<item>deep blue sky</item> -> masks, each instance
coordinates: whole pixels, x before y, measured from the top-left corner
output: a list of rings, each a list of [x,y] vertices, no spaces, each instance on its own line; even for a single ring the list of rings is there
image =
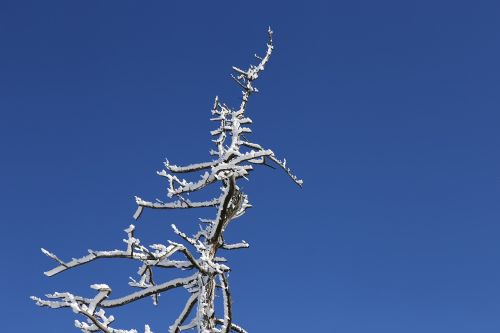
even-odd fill
[[[231,104],[238,100],[240,91],[229,78],[231,65],[244,66],[265,49],[267,25],[275,29],[275,54],[257,85],[262,92],[251,101],[248,111],[254,122],[252,140],[277,151],[306,182],[301,191],[279,171],[265,168],[254,173],[251,181],[241,183],[255,207],[228,229],[227,239],[250,241],[252,249],[230,254],[235,320],[251,332],[426,333],[498,332],[500,328],[500,26],[498,1],[286,1],[270,3],[265,1],[41,1],[1,0],[0,5],[0,193],[3,255],[0,308],[4,332],[77,332],[72,323],[76,317],[71,311],[37,309],[27,297],[60,289],[93,296],[88,284],[109,282],[117,296],[126,291],[127,276],[135,276],[137,266],[115,261],[109,266],[99,263],[50,279],[41,274],[54,264],[38,251],[43,246],[66,258],[83,255],[87,248],[108,249],[122,247],[123,229],[133,222],[134,195],[164,198],[164,182],[155,175],[165,157],[178,164],[207,160],[210,147],[209,111],[215,94]],[[161,304],[156,310],[148,299],[115,313],[118,327],[129,328],[151,322],[154,333],[165,332],[181,308],[185,292],[162,295]],[[212,212],[148,212],[136,223],[145,243],[175,239],[168,225],[195,226],[195,218]]]

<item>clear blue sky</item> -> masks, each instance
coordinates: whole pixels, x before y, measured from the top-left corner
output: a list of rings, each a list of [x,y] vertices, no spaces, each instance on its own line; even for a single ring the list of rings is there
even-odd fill
[[[3,255],[0,304],[3,332],[77,332],[72,311],[35,308],[27,296],[67,290],[91,296],[90,283],[110,283],[116,296],[125,293],[128,276],[135,276],[137,267],[123,262],[99,263],[49,279],[41,274],[54,264],[38,251],[42,245],[66,259],[84,254],[87,249],[119,249],[135,208],[133,196],[164,198],[165,183],[155,175],[165,157],[180,165],[209,159],[211,121],[209,112],[215,95],[232,104],[241,94],[229,77],[231,65],[247,66],[255,53],[264,52],[268,24],[275,30],[276,53],[257,85],[262,92],[251,101],[248,111],[254,122],[253,140],[277,151],[306,182],[301,191],[279,171],[266,168],[255,172],[250,182],[241,183],[254,206],[243,219],[235,221],[225,237],[251,242],[251,249],[231,254],[234,319],[251,332],[403,333],[486,333],[500,330],[500,26],[498,1],[250,1],[0,1],[0,195]],[[166,332],[187,297],[183,291],[162,295],[160,307],[154,308],[149,299],[116,312],[118,328],[133,328],[150,322],[155,333]],[[137,224],[138,234],[146,243],[174,238],[169,226],[173,221],[180,227],[194,225],[201,212],[147,212]]]

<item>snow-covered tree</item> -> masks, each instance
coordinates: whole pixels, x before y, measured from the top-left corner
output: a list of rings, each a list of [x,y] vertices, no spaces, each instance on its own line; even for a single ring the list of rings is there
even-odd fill
[[[52,308],[68,308],[83,316],[84,321],[75,320],[75,326],[85,333],[95,332],[116,333],[136,333],[136,329],[128,330],[118,329],[113,326],[114,317],[106,313],[107,309],[122,306],[150,296],[157,305],[159,294],[175,288],[184,288],[189,295],[184,308],[168,332],[173,333],[194,329],[201,333],[224,332],[247,332],[233,321],[228,275],[230,269],[225,258],[217,256],[219,250],[232,250],[248,248],[248,242],[228,243],[224,237],[224,233],[231,221],[243,215],[251,205],[246,194],[241,191],[238,182],[243,178],[247,180],[255,165],[275,164],[285,171],[296,184],[301,186],[302,182],[289,170],[285,159],[279,160],[274,152],[248,140],[246,136],[251,132],[249,126],[253,121],[245,114],[250,96],[259,91],[252,85],[265,68],[273,51],[272,30],[268,29],[267,53],[262,57],[255,56],[259,62],[245,70],[235,67],[232,77],[242,90],[241,104],[236,108],[231,108],[216,97],[212,110],[212,120],[219,126],[211,132],[216,148],[210,151],[212,161],[184,166],[178,166],[165,161],[165,169],[157,174],[167,179],[169,202],[149,201],[136,197],[137,210],[133,218],[138,219],[145,208],[158,209],[180,209],[214,207],[217,213],[211,219],[200,219],[202,225],[196,234],[189,236],[172,223],[173,232],[180,238],[180,242],[168,241],[168,244],[155,244],[145,247],[134,235],[134,224],[127,227],[126,249],[106,251],[89,250],[88,255],[67,261],[42,248],[44,254],[58,263],[56,267],[44,273],[49,277],[98,259],[119,258],[133,260],[140,264],[138,280],[132,279],[128,284],[137,290],[123,297],[111,298],[111,288],[105,284],[94,284],[89,286],[97,292],[93,298],[85,298],[67,292],[48,294],[45,299],[32,297],[37,305]],[[152,272],[164,269],[178,269],[184,271],[193,271],[190,275],[163,282],[154,281]],[[218,184],[220,188],[220,195],[206,201],[192,201],[186,197],[191,193]],[[215,307],[215,294],[222,294],[224,314],[217,314]],[[185,179],[181,175],[202,173],[199,179],[192,181]],[[144,331],[151,332],[150,326],[146,325]],[[181,255],[181,261],[172,257],[176,253],[177,258]]]

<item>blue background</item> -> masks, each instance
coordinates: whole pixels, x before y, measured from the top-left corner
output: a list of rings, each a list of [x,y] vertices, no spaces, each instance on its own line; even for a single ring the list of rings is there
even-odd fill
[[[282,156],[306,183],[301,191],[280,171],[262,167],[241,185],[255,207],[228,228],[226,239],[250,241],[251,249],[229,253],[235,320],[250,332],[399,332],[497,332],[500,328],[500,151],[499,110],[500,30],[498,1],[306,1],[302,2],[232,1],[41,1],[1,0],[0,5],[0,202],[2,232],[1,297],[2,329],[7,332],[74,332],[72,311],[37,309],[27,297],[57,290],[91,296],[90,283],[110,283],[116,296],[126,293],[128,276],[136,276],[136,265],[121,261],[100,262],[48,279],[41,274],[54,264],[38,251],[42,246],[67,259],[85,254],[87,249],[122,249],[123,229],[133,222],[134,194],[146,199],[165,198],[165,182],[154,174],[166,156],[177,165],[207,160],[211,149],[209,113],[215,94],[234,106],[241,93],[228,76],[232,65],[244,67],[265,51],[267,25],[275,30],[275,52],[268,67],[256,84],[261,92],[252,99],[248,111],[254,122],[252,139]],[[155,333],[167,331],[188,295],[181,290],[162,295],[159,308],[148,299],[112,312],[119,328],[140,328],[148,321]],[[138,235],[145,244],[175,238],[169,226],[173,221],[183,230],[198,226],[194,218],[211,216],[213,210],[181,212],[147,211],[137,225]],[[189,274],[171,271],[164,278]]]

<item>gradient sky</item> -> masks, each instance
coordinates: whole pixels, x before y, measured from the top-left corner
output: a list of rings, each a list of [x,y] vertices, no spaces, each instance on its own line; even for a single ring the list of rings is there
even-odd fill
[[[67,259],[85,254],[87,249],[122,248],[123,229],[133,222],[134,196],[165,198],[165,182],[154,174],[166,157],[177,165],[207,160],[213,123],[208,121],[214,95],[233,105],[241,95],[238,88],[229,78],[231,65],[247,67],[254,53],[264,53],[268,24],[275,30],[275,52],[268,67],[256,84],[261,92],[252,99],[247,112],[254,120],[252,140],[276,151],[306,181],[301,191],[280,170],[260,169],[241,185],[255,207],[228,228],[226,239],[251,242],[251,249],[228,254],[233,271],[230,275],[236,322],[252,332],[405,333],[483,333],[500,331],[500,3],[496,1],[198,1],[48,1],[0,0],[0,203],[2,231],[1,322],[3,332],[78,332],[72,321],[80,318],[68,310],[38,309],[27,297],[57,290],[92,296],[91,283],[110,283],[116,297],[126,292],[128,276],[135,276],[137,266],[120,261],[96,263],[50,279],[41,274],[55,264],[39,252],[42,246]],[[140,328],[148,321],[155,333],[166,332],[188,296],[182,291],[162,295],[160,307],[153,307],[149,299],[113,312],[119,328]],[[173,221],[181,228],[196,225],[196,217],[210,217],[211,212],[146,212],[137,225],[138,236],[146,243],[175,239],[169,226]]]

